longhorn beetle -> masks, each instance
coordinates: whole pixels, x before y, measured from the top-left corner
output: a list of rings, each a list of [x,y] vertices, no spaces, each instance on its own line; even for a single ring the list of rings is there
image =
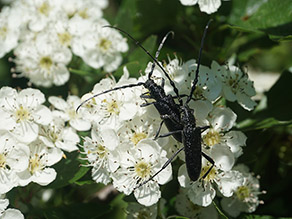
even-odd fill
[[[180,105],[176,104],[172,95],[166,95],[164,88],[164,81],[163,79],[161,85],[156,84],[152,78],[153,71],[156,63],[164,73],[170,82],[176,94],[176,98],[177,98],[181,105],[182,101],[177,88],[165,70],[157,60],[157,58],[164,43],[169,34],[174,32],[168,32],[162,41],[156,53],[156,57],[155,58],[136,40],[126,32],[116,27],[108,26],[104,26],[116,29],[126,34],[140,47],[149,55],[154,62],[151,70],[148,75],[148,79],[144,82],[140,82],[136,84],[130,84],[113,88],[114,89],[107,90],[100,93],[96,94],[85,100],[77,107],[76,111],[78,111],[81,106],[91,99],[101,95],[107,93],[118,90],[128,88],[139,86],[143,86],[148,89],[149,92],[143,94],[139,97],[146,99],[154,99],[154,102],[146,102],[140,106],[143,107],[153,104],[161,116],[162,121],[156,134],[155,139],[158,136],[162,126],[165,121],[166,126],[170,132],[182,129],[182,126],[180,120]],[[174,138],[180,142],[182,141],[180,133],[173,133]]]
[[[197,66],[194,80],[189,94],[185,103],[180,102],[179,109],[180,107],[180,123],[181,129],[174,130],[162,135],[157,137],[165,137],[176,134],[181,135],[182,141],[184,146],[174,153],[170,159],[164,164],[160,170],[153,175],[147,180],[137,185],[135,189],[145,184],[151,180],[156,176],[171,163],[174,158],[183,150],[185,150],[185,159],[188,175],[192,181],[196,181],[199,177],[201,172],[202,160],[202,156],[206,159],[211,163],[211,167],[207,171],[202,177],[204,179],[209,173],[215,164],[214,160],[202,151],[201,144],[201,133],[210,127],[209,126],[201,127],[196,127],[196,120],[194,116],[194,110],[190,108],[188,104],[192,98],[192,95],[196,88],[198,81],[200,63],[202,50],[207,31],[207,30],[211,21],[210,19],[205,28],[200,47],[198,58],[198,62]]]

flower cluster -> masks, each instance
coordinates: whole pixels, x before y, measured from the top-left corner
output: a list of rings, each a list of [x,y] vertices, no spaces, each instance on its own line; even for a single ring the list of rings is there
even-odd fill
[[[86,0],[82,1],[76,0],[31,0],[25,1],[17,0],[12,2],[10,6],[5,6],[0,13],[0,58],[12,50],[14,50],[15,57],[13,60],[16,65],[14,71],[19,73],[14,75],[20,77],[25,76],[33,83],[38,86],[49,87],[53,85],[61,86],[69,80],[70,74],[67,67],[71,60],[73,55],[81,57],[85,63],[94,68],[102,68],[108,72],[112,71],[118,68],[122,60],[121,53],[128,50],[128,46],[125,38],[123,38],[119,32],[110,28],[104,28],[102,27],[109,24],[102,16],[102,11],[108,4],[108,0]]]
[[[82,115],[75,114],[75,107],[81,102],[80,98],[73,96],[69,96],[67,102],[57,97],[50,97],[48,102],[51,102],[55,109],[51,110],[44,105],[45,97],[39,90],[30,88],[24,89],[19,92],[12,88],[3,86],[0,90],[0,189],[0,196],[8,192],[14,187],[21,186],[25,186],[31,182],[44,186],[55,180],[57,173],[51,166],[60,161],[64,155],[63,151],[70,152],[78,149],[77,145],[80,140],[76,130],[86,130],[90,129],[90,123],[81,119]],[[0,216],[7,206],[6,201],[1,199],[2,204]],[[4,214],[10,213],[7,209]]]
[[[83,157],[92,168],[92,178],[97,182],[107,184],[111,182],[117,190],[127,195],[133,193],[138,202],[145,206],[151,206],[157,203],[161,195],[160,186],[172,179],[172,169],[171,164],[150,181],[139,187],[140,183],[147,180],[157,173],[168,159],[183,145],[171,137],[154,139],[161,122],[160,116],[153,106],[141,107],[144,102],[139,96],[147,91],[141,86],[134,87],[108,92],[91,99],[80,109],[81,113],[91,120],[92,126],[91,137],[85,137],[82,151]],[[248,181],[255,180],[249,173],[245,173],[239,169],[233,168],[237,158],[243,154],[242,147],[246,145],[246,136],[240,131],[231,130],[236,124],[237,115],[229,108],[223,105],[221,100],[236,101],[245,109],[252,110],[256,104],[250,97],[256,94],[253,85],[246,74],[234,66],[223,65],[213,62],[210,68],[206,66],[201,66],[197,85],[193,95],[193,99],[189,105],[193,109],[198,127],[209,126],[207,130],[202,133],[202,151],[215,161],[215,165],[203,180],[202,176],[210,169],[211,165],[206,159],[202,159],[201,179],[194,182],[189,179],[185,163],[179,168],[178,180],[191,205],[196,205],[199,213],[209,207],[217,193],[220,197],[224,197],[223,202],[225,206],[224,210],[228,211],[228,205],[233,205],[235,201],[229,204],[230,199],[241,203],[240,212],[244,211],[248,212],[254,211],[260,202],[256,195],[261,194],[257,185],[257,192],[253,192],[256,188],[250,188]],[[180,63],[176,57],[163,67],[174,81],[181,94],[189,94],[195,75],[197,65],[195,60],[190,60],[185,63]],[[82,99],[87,99],[93,95],[115,87],[145,81],[144,75],[137,79],[129,78],[129,72],[124,67],[124,74],[117,83],[112,77],[104,79],[94,86],[92,92],[85,94]],[[167,93],[173,94],[173,89],[162,70],[156,66],[153,72],[153,76],[159,85],[164,77],[165,84],[164,88]],[[180,202],[178,196],[177,206],[178,212],[186,212]],[[146,74],[151,71],[152,62],[145,70]],[[168,133],[163,125],[160,133]],[[179,157],[184,161],[184,154],[180,153]]]

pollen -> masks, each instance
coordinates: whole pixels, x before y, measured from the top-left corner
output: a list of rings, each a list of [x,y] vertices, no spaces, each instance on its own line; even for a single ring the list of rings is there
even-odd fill
[[[213,167],[208,174],[204,179],[205,180],[209,182],[215,181],[214,180],[216,177],[217,173],[216,168]],[[200,178],[202,178],[207,172],[208,170],[209,172],[210,167],[209,162],[206,166],[202,167],[201,174],[200,173]]]
[[[71,109],[67,111],[68,115],[69,115],[70,119],[72,119],[76,118],[77,115],[75,110],[73,109]]]
[[[26,121],[29,120],[30,115],[29,111],[22,106],[20,106],[19,109],[17,109],[15,113],[16,121],[18,123],[22,121]]]
[[[52,59],[50,57],[44,56],[46,57],[42,57],[40,61],[40,66],[44,69],[49,70],[51,67],[53,63]]]
[[[89,17],[88,13],[87,12],[87,8],[78,12],[78,15],[84,19],[88,19]]]
[[[33,174],[38,171],[42,169],[43,169],[41,164],[39,155],[37,154],[34,155],[36,156],[31,157],[29,161],[29,170],[31,174]]]
[[[143,139],[144,139],[148,136],[146,134],[142,132],[143,133],[136,133],[136,132],[132,135],[131,140],[134,144],[135,145],[139,144],[137,143],[139,142]]]
[[[107,151],[105,147],[106,146],[100,145],[102,144],[98,144],[96,150],[96,152],[101,159],[105,157],[107,153]]]
[[[48,3],[46,2],[44,2],[38,9],[38,11],[42,14],[46,16],[48,16],[50,9],[50,7]]]
[[[63,33],[59,33],[58,36],[60,43],[65,46],[69,46],[71,42],[72,38],[73,37],[69,34],[71,33],[65,32]]]
[[[143,161],[138,162],[135,166],[135,171],[138,176],[143,179],[144,178],[148,178],[150,176],[151,168],[150,164],[147,163]]]
[[[102,51],[108,51],[111,46],[111,44],[112,44],[110,40],[103,38],[102,38],[99,44],[99,48],[100,47]]]
[[[113,101],[109,102],[106,100],[101,101],[104,102],[107,104],[107,108],[106,106],[108,112],[111,114],[116,114],[117,116],[120,112],[118,104],[116,100],[111,100]]]
[[[246,186],[239,186],[236,191],[235,193],[237,197],[240,201],[244,201],[248,198],[250,197],[250,192],[248,187]]]
[[[2,154],[0,154],[0,168],[5,168],[6,164],[6,157]]]
[[[220,143],[221,138],[219,132],[218,132],[214,130],[210,130],[203,138],[204,143],[208,146],[212,146],[216,144]]]
[[[6,37],[7,33],[7,27],[6,26],[2,26],[4,27],[0,28],[0,36],[4,38]]]

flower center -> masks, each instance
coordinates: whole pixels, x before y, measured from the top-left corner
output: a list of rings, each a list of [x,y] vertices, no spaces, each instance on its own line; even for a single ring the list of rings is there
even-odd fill
[[[29,118],[30,114],[28,110],[24,108],[22,107],[24,106],[20,106],[18,110],[16,110],[15,114],[17,124],[18,123],[22,121],[27,121]]]
[[[6,157],[2,154],[0,154],[0,168],[5,168],[6,164]]]
[[[3,38],[5,38],[7,34],[7,27],[6,26],[2,26],[4,27],[0,28],[0,36]]]
[[[89,16],[87,12],[87,8],[85,8],[85,9],[78,12],[78,15],[84,19],[87,19]]]
[[[147,163],[143,161],[138,162],[135,166],[135,170],[137,175],[141,178],[146,178],[146,177],[148,178],[150,174],[151,168],[150,164]]]
[[[40,61],[40,66],[44,69],[45,69],[49,70],[51,67],[53,63],[52,59],[51,58],[46,56],[47,57],[42,57]]]
[[[204,143],[208,146],[212,146],[216,144],[220,143],[220,138],[221,140],[220,136],[219,132],[218,132],[214,130],[210,130],[203,138]]]
[[[105,146],[104,146],[100,144],[98,145],[97,146],[96,151],[100,158],[103,159],[106,155],[106,151],[107,153]]]
[[[40,13],[46,16],[48,16],[50,9],[50,7],[48,3],[46,2],[44,2],[38,9]]]
[[[246,186],[239,186],[236,191],[235,193],[237,197],[240,201],[243,201],[250,196],[250,192],[248,187]]]
[[[111,47],[111,41],[107,40],[109,39],[102,38],[99,44],[99,48],[100,47],[102,51],[106,51],[110,49],[109,48]]]
[[[65,46],[69,46],[72,38],[70,34],[67,32],[63,32],[65,33],[59,33],[58,36],[60,43]]]
[[[113,100],[109,102],[105,99],[102,101],[105,102],[107,105],[107,110],[110,114],[114,114],[118,115],[120,112],[118,104],[116,100]]]
[[[211,182],[216,178],[217,172],[215,167],[213,167],[210,171],[207,176],[205,176],[204,180]],[[208,170],[209,172],[210,167],[210,163],[207,163],[207,165],[203,167],[202,168],[200,176],[201,179],[207,172]]]
[[[70,119],[72,119],[76,118],[77,115],[75,110],[73,109],[71,109],[67,111],[68,115],[69,115]]]
[[[132,135],[131,140],[134,144],[135,145],[137,145],[140,140],[141,142],[141,140],[146,138],[148,136],[146,134],[142,132],[143,133],[136,133],[136,132]]]
[[[29,161],[29,170],[31,174],[33,174],[37,171],[42,169],[42,164],[41,166],[40,158],[38,154],[35,154],[33,158],[32,156]]]

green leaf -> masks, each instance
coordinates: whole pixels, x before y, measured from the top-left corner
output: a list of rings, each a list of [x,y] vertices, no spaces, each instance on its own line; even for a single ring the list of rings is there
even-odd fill
[[[251,119],[245,120],[238,124],[237,127],[245,131],[252,130],[256,130],[270,128],[274,127],[291,125],[292,124],[292,120],[288,121],[281,121],[277,120],[274,118],[267,118],[263,120],[259,119],[260,120],[253,120]]]
[[[85,219],[89,219],[98,218],[107,213],[110,212],[111,208],[110,205],[101,203],[85,203],[87,204],[80,203],[54,208],[50,208],[43,211],[43,214],[45,218],[50,219],[64,219],[68,218],[75,219],[81,219],[79,218]]]
[[[79,179],[87,173],[88,169],[89,168],[81,168],[78,159],[79,153],[77,152],[73,152],[66,154],[65,160],[64,158],[59,162],[55,165],[53,167],[56,171],[57,172],[57,176],[55,180],[50,184],[47,186],[50,188],[60,188],[70,184],[74,182]]]
[[[136,13],[136,2],[131,0],[124,0],[121,5],[119,9],[118,13],[115,19],[115,24],[113,25],[117,25],[120,28],[128,32],[132,32],[133,30],[133,21],[135,17]]]
[[[133,51],[129,57],[128,56],[130,62],[135,62],[133,61],[139,62],[142,67],[142,69],[143,71],[147,64],[150,58],[149,57],[146,53],[146,52],[141,49],[141,48],[137,46],[137,48]],[[157,37],[152,35],[153,36],[148,37],[142,44],[145,49],[153,56],[155,56],[154,54],[156,42],[157,41]]]
[[[120,78],[123,74],[123,70],[125,66],[128,70],[131,77],[139,77],[139,73],[142,69],[142,68],[141,64],[137,61],[132,61],[134,62],[130,62],[123,65],[118,68],[114,74],[115,77],[119,77]]]
[[[290,0],[281,0],[280,2],[277,0],[256,0],[258,1],[250,0],[234,0],[232,6],[231,12],[228,22],[235,28],[245,31],[250,31],[263,32],[269,35],[272,39],[279,40],[292,40],[292,17],[291,13],[292,9],[292,5]]]

